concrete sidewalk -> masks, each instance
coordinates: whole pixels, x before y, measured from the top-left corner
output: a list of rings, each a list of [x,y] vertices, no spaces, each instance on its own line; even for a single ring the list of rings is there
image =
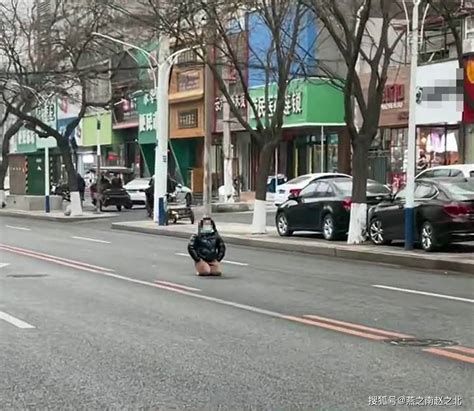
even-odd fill
[[[220,234],[228,244],[238,245],[284,251],[344,258],[356,260],[389,264],[420,269],[435,270],[441,270],[447,272],[458,272],[474,275],[474,247],[457,245],[453,247],[454,252],[447,252],[427,253],[420,250],[406,251],[402,248],[394,246],[390,247],[375,246],[370,244],[352,246],[342,242],[328,242],[319,238],[314,238],[314,235],[296,236],[289,238],[283,238],[278,235],[274,227],[267,227],[268,234],[262,235],[252,235],[250,226],[246,224],[228,223],[220,222],[218,226]],[[196,226],[182,223],[159,228],[152,220],[133,222],[120,222],[111,224],[113,229],[171,237],[188,238],[196,231]]]
[[[44,211],[28,211],[20,210],[4,209],[0,211],[0,217],[14,217],[28,219],[48,221],[67,223],[81,222],[86,221],[91,221],[101,219],[110,218],[114,216],[112,215],[103,213],[99,214],[96,214],[93,212],[84,211],[81,216],[65,216],[63,211],[53,211],[49,213],[45,213]]]

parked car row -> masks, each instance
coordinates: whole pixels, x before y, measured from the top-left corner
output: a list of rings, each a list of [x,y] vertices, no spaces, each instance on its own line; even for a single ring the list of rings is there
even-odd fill
[[[415,241],[426,251],[434,251],[453,242],[474,240],[474,177],[474,165],[440,166],[424,171],[417,176],[415,188]],[[280,236],[289,236],[298,231],[321,233],[325,239],[330,241],[342,239],[348,234],[353,180],[351,176],[327,173],[300,176],[279,187],[278,192],[281,196],[276,215],[276,227]],[[373,180],[368,180],[367,186],[368,222],[368,236],[375,245],[387,245],[393,241],[404,240],[405,224],[405,190],[403,189],[394,195],[388,187]]]

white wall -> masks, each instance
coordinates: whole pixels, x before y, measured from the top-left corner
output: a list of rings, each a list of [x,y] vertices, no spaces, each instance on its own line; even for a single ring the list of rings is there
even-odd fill
[[[461,96],[456,96],[456,80],[459,68],[457,59],[449,61],[431,64],[418,67],[417,74],[417,86],[422,88],[422,102],[416,106],[416,121],[418,125],[441,124],[458,124],[462,119],[463,105]]]

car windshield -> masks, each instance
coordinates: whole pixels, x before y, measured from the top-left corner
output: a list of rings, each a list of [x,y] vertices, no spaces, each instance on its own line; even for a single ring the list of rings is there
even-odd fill
[[[474,200],[474,181],[463,181],[459,182],[451,182],[441,183],[442,188],[448,193],[453,200],[461,201],[470,200]]]
[[[299,176],[287,182],[287,184],[291,185],[296,184],[298,184],[308,180],[312,178],[312,176],[310,175],[301,175],[303,176]]]
[[[135,187],[148,186],[149,183],[149,179],[136,179],[131,181],[127,184],[125,185],[128,187]]]
[[[390,194],[390,190],[385,186],[375,181],[368,181],[367,186],[367,195],[386,194]],[[350,196],[352,193],[352,180],[348,180],[346,181],[339,181],[335,182],[335,185],[338,190],[345,195]]]

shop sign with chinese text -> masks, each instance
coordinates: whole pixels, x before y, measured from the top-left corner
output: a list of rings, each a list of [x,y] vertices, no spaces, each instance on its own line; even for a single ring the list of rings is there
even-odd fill
[[[344,125],[344,103],[342,91],[334,87],[324,80],[316,79],[311,79],[307,80],[293,80],[289,86],[285,97],[283,113],[284,127],[298,127],[315,126],[328,124],[335,125]],[[250,94],[257,111],[257,116],[264,121],[266,117],[272,118],[276,109],[276,86],[271,84],[268,88],[268,97],[266,97],[265,87],[254,88],[250,89]],[[248,111],[248,116],[252,127],[256,127],[255,113],[249,104]]]
[[[156,113],[157,109],[156,98],[156,93],[152,90],[147,92],[137,98],[137,106],[139,118],[139,127],[138,131],[140,144],[151,144],[156,143],[156,124],[157,120]]]

